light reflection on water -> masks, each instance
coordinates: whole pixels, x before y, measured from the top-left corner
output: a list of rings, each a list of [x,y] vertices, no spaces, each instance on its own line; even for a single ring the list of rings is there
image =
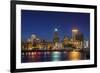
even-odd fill
[[[41,62],[54,61],[59,61],[72,60],[80,60],[83,59],[81,60],[88,59],[89,59],[89,54],[88,53],[76,52],[77,51],[65,52],[67,51],[61,52],[55,51],[53,52],[30,52],[22,53],[21,57],[21,61],[22,63],[27,62]]]
[[[60,61],[61,53],[59,52],[52,52],[52,56],[50,57],[52,57],[52,61]]]
[[[81,53],[79,52],[73,51],[69,53],[69,60],[80,60],[81,58]]]

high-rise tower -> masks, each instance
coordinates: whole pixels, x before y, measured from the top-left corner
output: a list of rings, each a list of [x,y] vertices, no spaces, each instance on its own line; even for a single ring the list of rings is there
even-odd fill
[[[73,29],[72,27],[72,40],[75,41],[77,40],[77,35],[79,31],[75,26]]]
[[[54,43],[58,43],[59,41],[58,30],[56,27],[54,30],[54,36],[53,41]]]
[[[79,48],[82,49],[83,47],[83,42],[84,38],[82,33],[77,29],[79,28],[74,27],[72,30],[72,37],[73,45],[75,48]]]

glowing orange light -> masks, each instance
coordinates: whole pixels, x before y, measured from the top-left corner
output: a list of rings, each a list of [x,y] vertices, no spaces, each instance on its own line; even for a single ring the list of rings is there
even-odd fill
[[[69,53],[69,59],[72,60],[80,60],[81,56],[81,53],[76,51],[73,51]]]

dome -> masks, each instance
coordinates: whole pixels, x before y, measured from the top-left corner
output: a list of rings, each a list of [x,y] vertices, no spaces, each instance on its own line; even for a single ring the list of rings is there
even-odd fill
[[[34,34],[32,34],[31,37],[32,39],[36,39],[36,35]]]

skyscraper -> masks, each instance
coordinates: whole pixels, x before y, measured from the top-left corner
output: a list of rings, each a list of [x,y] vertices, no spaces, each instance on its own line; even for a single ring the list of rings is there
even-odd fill
[[[66,47],[69,42],[69,40],[67,36],[64,36],[63,43],[63,47]]]
[[[84,38],[82,33],[80,32],[78,28],[74,27],[72,30],[72,38],[73,46],[76,48],[81,48],[82,50],[83,46],[83,42]]]
[[[56,27],[54,30],[54,36],[53,41],[54,43],[58,43],[59,41],[58,30]]]
[[[76,41],[77,35],[79,31],[76,27],[73,27],[72,30],[72,40],[75,41]]]

